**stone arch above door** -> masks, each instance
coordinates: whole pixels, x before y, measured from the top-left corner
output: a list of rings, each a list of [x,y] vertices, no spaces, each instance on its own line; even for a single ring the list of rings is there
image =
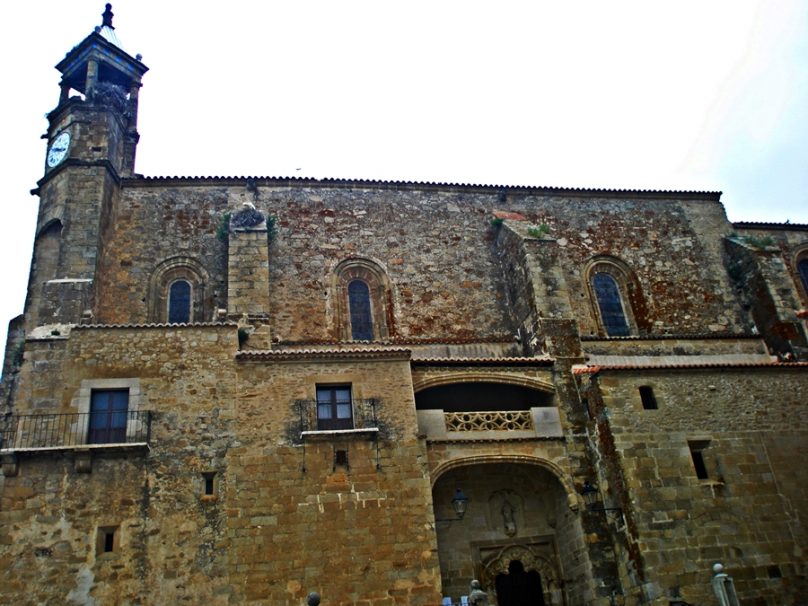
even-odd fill
[[[449,471],[462,467],[479,465],[505,463],[534,465],[548,471],[558,480],[566,494],[567,504],[571,511],[577,512],[580,504],[578,492],[576,491],[572,482],[559,466],[548,460],[524,455],[513,455],[498,454],[492,455],[469,456],[455,459],[440,464],[431,471],[431,483],[434,488],[438,480]]]

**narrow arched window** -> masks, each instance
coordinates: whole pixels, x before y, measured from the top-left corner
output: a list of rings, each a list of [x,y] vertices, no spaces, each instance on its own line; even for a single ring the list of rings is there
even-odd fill
[[[168,323],[189,323],[191,314],[191,286],[189,282],[184,280],[177,280],[172,283],[169,289],[168,312]]]
[[[804,291],[808,294],[808,257],[799,260],[797,265],[798,269],[798,273],[801,280]]]
[[[592,285],[597,301],[603,326],[608,336],[628,336],[630,332],[628,323],[621,298],[620,291],[617,281],[608,273],[598,272],[592,276]]]
[[[352,280],[348,286],[348,300],[352,339],[357,340],[373,340],[373,327],[371,313],[371,305],[369,288],[367,284],[360,280]]]

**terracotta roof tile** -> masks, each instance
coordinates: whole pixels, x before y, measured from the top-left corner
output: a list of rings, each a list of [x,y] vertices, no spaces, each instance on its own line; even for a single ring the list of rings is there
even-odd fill
[[[422,358],[413,358],[412,364],[417,365],[524,365],[545,366],[554,364],[554,359],[550,357],[424,357]]]
[[[707,198],[719,201],[722,191],[655,190],[598,188],[574,188],[566,187],[464,183],[421,181],[331,178],[267,176],[137,176],[123,179],[125,185],[145,185],[179,181],[202,182],[222,181],[243,184],[248,180],[271,182],[279,184],[298,183],[302,185],[365,187],[387,187],[426,188],[441,187],[479,189],[524,193],[533,192],[544,195],[597,195],[609,197],[620,196],[664,198],[668,197]]]
[[[740,362],[734,363],[730,362],[724,363],[714,362],[716,363],[671,364],[662,364],[658,365],[644,364],[604,365],[582,366],[574,366],[572,370],[574,375],[591,374],[595,374],[602,371],[643,370],[658,370],[695,369],[728,368],[802,368],[808,369],[808,362]]]
[[[355,348],[345,349],[333,348],[331,349],[274,350],[239,351],[236,355],[236,359],[244,361],[291,361],[303,359],[393,359],[409,360],[411,353],[409,349],[403,348]]]

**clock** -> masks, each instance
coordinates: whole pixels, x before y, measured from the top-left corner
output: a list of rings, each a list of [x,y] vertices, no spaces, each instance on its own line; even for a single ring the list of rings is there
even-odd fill
[[[53,141],[47,153],[47,166],[52,168],[58,165],[67,157],[70,141],[70,134],[66,131],[62,131]]]

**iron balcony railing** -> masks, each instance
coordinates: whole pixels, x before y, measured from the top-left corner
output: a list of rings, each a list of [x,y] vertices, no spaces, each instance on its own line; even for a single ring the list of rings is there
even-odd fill
[[[151,411],[105,411],[103,412],[20,415],[9,415],[0,419],[0,450],[63,448],[92,445],[111,445],[148,443],[150,438]]]
[[[339,429],[378,429],[382,431],[378,417],[379,408],[382,400],[378,398],[358,399],[353,398],[350,403],[351,417],[337,420],[330,418],[323,418],[322,411],[318,412],[318,402],[314,400],[295,400],[294,405],[298,414],[298,419],[293,428],[293,433]]]

